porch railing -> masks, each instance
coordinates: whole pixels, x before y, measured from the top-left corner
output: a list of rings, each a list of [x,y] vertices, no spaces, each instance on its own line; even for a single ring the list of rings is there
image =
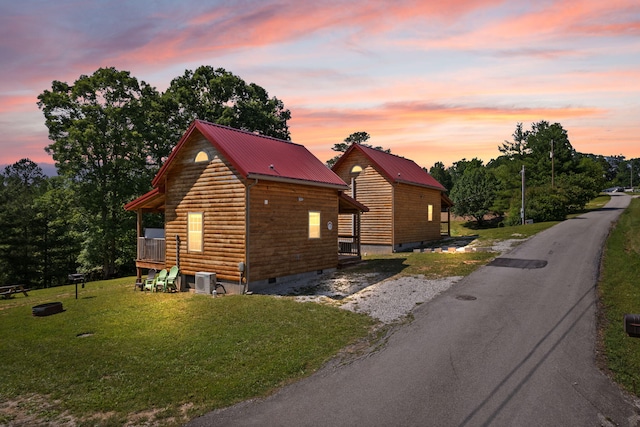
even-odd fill
[[[149,238],[139,237],[137,245],[137,259],[147,261],[164,262],[165,260],[166,252],[165,239],[161,238]]]
[[[338,235],[338,249],[339,255],[356,256],[360,256],[360,242],[358,236],[344,235]]]

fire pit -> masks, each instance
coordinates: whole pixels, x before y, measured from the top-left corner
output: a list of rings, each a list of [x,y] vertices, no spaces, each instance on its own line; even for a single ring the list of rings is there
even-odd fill
[[[61,302],[49,302],[51,303],[46,303],[38,305],[32,307],[32,316],[47,316],[58,313],[63,311],[63,307]]]

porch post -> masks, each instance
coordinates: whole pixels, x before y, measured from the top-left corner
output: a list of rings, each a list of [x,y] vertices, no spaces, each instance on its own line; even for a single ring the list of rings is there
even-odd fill
[[[356,233],[354,233],[354,237],[356,240],[357,251],[357,255],[360,259],[361,257],[361,238],[360,234],[361,228],[361,213],[358,213],[354,214],[354,220],[356,224],[355,229],[356,227]]]
[[[142,209],[139,209],[136,211],[137,215],[137,224],[136,229],[137,233],[136,244],[136,258],[138,258],[139,250],[138,246],[139,244],[139,239],[142,235]],[[142,268],[138,267],[137,262],[136,263],[136,267],[137,281],[141,283],[142,275]]]

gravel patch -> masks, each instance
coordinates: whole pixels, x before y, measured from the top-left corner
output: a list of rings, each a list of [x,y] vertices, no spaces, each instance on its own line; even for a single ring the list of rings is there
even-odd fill
[[[294,297],[297,302],[315,302],[335,305],[343,309],[366,314],[385,323],[393,323],[407,316],[417,306],[428,301],[460,280],[461,276],[449,277],[432,280],[428,280],[421,276],[394,276],[389,278],[379,273],[366,273],[362,274],[342,272],[337,272],[331,275],[324,275],[309,281],[288,283],[260,292],[272,295]]]
[[[433,280],[427,280],[422,276],[408,276],[388,279],[362,290],[347,298],[340,308],[366,314],[385,323],[392,323],[403,318],[419,305],[429,301],[439,294],[447,289],[460,280],[462,276],[449,277]]]
[[[380,273],[356,273],[346,270],[318,276],[307,280],[281,284],[258,293],[280,296],[294,297],[298,302],[315,302],[335,305],[343,309],[366,314],[385,323],[395,323],[408,315],[418,306],[429,301],[461,280],[462,276],[446,277],[428,281],[422,276],[390,276]],[[527,239],[515,238],[506,240],[492,242],[479,247],[468,241],[456,241],[456,252],[483,249],[501,255]]]

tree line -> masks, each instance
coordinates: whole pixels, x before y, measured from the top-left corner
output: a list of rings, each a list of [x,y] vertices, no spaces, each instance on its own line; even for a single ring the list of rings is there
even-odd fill
[[[38,106],[43,112],[51,143],[45,149],[53,158],[59,176],[47,177],[36,163],[26,158],[4,168],[0,175],[0,283],[21,283],[33,287],[48,287],[67,283],[67,274],[80,271],[99,279],[131,274],[135,271],[136,237],[136,217],[122,208],[126,203],[150,190],[151,181],[191,122],[196,118],[286,140],[290,139],[288,123],[291,113],[278,98],[269,96],[266,90],[221,68],[202,66],[173,79],[164,93],[126,72],[111,68],[100,68],[91,75],[82,75],[72,84],[56,81],[38,96]],[[537,220],[559,219],[562,214],[582,206],[607,183],[615,186],[628,181],[628,163],[621,156],[612,170],[611,159],[575,153],[561,125],[539,122],[526,132],[519,123],[512,141],[506,141],[500,148],[501,156],[485,165],[478,159],[462,160],[447,168],[438,161],[429,172],[448,189],[455,203],[455,212],[482,220],[489,213],[504,215],[508,223],[518,218],[519,171],[524,163],[527,171],[527,217]],[[341,153],[353,143],[365,144],[371,136],[365,132],[355,132],[332,148]],[[549,186],[549,140],[554,140],[555,186]],[[147,226],[163,227],[163,217],[147,218]]]
[[[640,159],[627,160],[622,156],[606,156],[579,153],[572,147],[566,131],[561,124],[542,121],[531,124],[531,129],[524,129],[522,123],[518,123],[511,140],[505,140],[498,148],[501,155],[484,165],[482,161],[476,158],[470,160],[462,159],[446,169],[442,162],[436,162],[429,173],[446,187],[454,204],[452,212],[461,216],[472,217],[480,226],[488,217],[497,218],[504,225],[517,225],[524,219],[536,222],[562,220],[569,214],[584,209],[586,203],[595,197],[606,187],[628,187],[633,185],[633,175],[638,176]],[[523,173],[524,177],[524,214],[522,201]]]

